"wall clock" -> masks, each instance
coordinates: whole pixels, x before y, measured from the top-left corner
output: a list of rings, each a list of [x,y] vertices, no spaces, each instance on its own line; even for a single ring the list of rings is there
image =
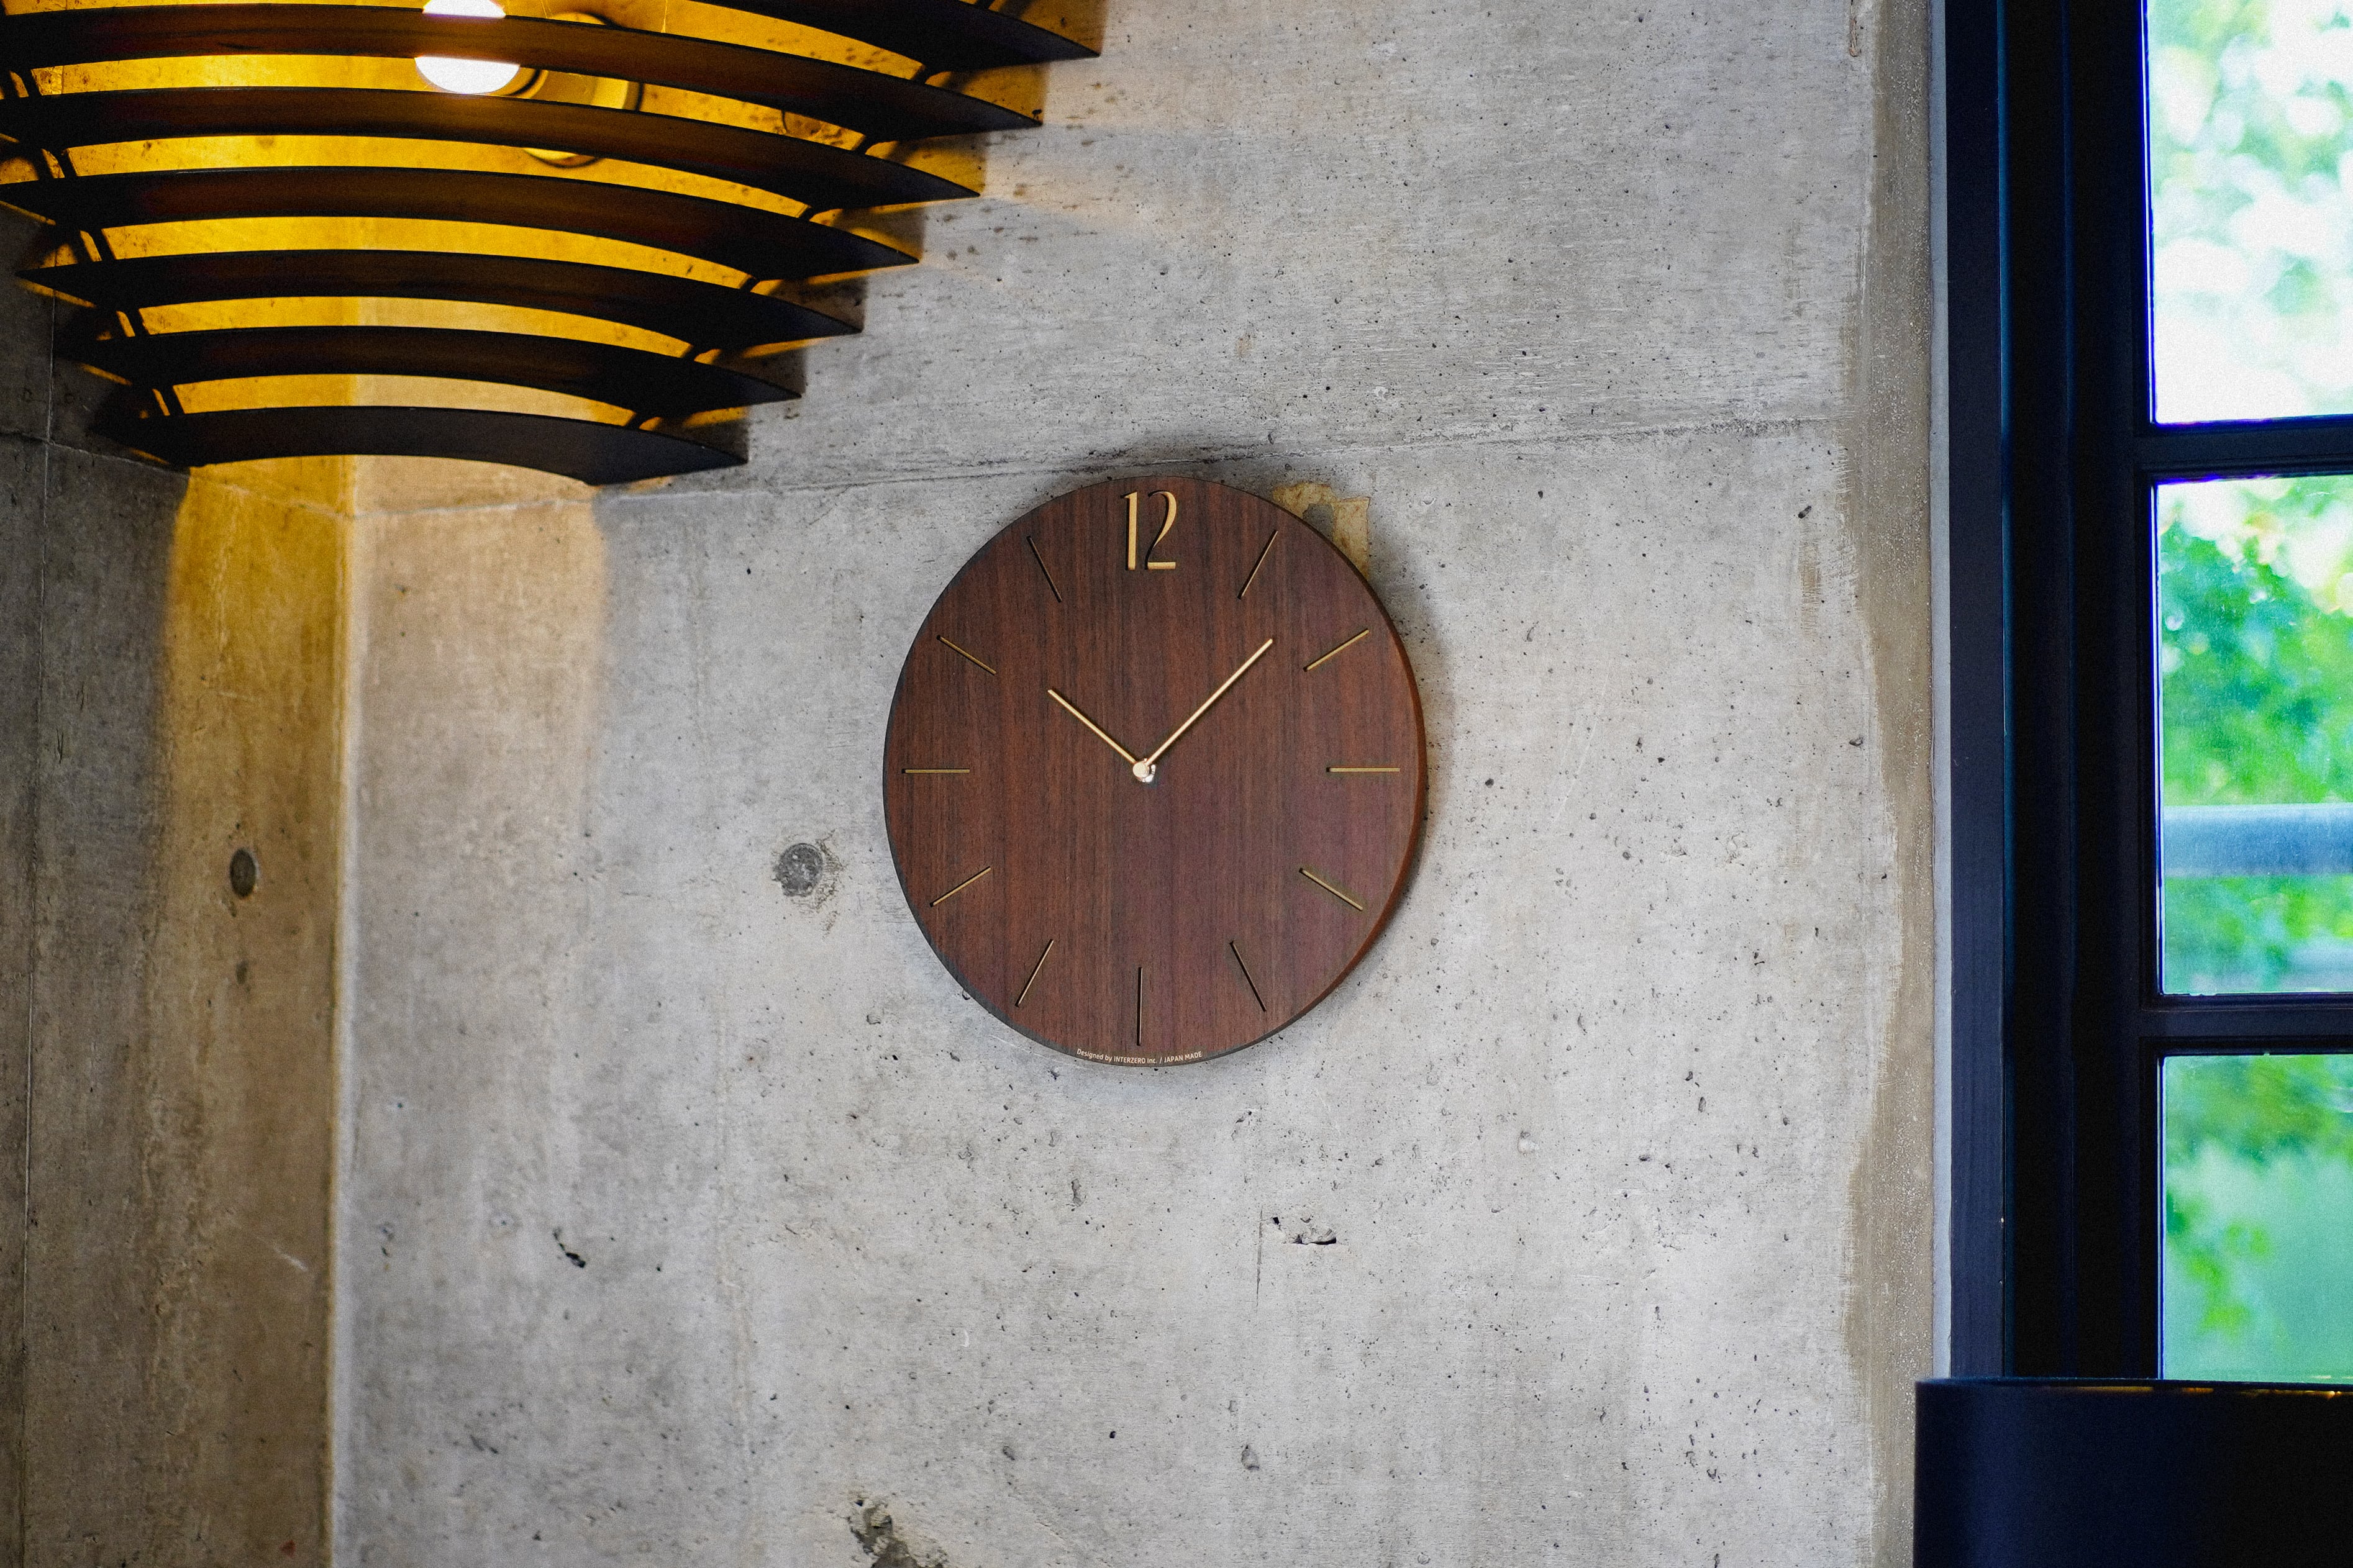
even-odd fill
[[[892,712],[884,754],[886,821],[902,886],[930,944],[967,992],[1023,1034],[1088,1060],[1156,1065],[1204,1059],[1261,1040],[1314,1006],[1366,953],[1396,904],[1419,834],[1427,781],[1416,684],[1398,637],[1366,582],[1322,534],[1270,501],[1222,486],[1178,478],[1103,483],[1049,502],[998,533],[965,565],[934,606],[908,651]]]

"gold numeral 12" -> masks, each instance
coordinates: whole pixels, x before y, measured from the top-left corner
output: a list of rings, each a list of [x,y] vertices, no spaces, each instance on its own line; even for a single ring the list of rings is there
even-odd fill
[[[1174,492],[1160,491],[1152,493],[1166,502],[1163,521],[1150,549],[1145,552],[1145,568],[1154,571],[1174,571],[1177,565],[1175,560],[1149,559],[1173,530],[1178,515],[1178,500]],[[1127,569],[1133,571],[1138,569],[1139,518],[1142,492],[1129,492],[1125,498],[1127,504]]]

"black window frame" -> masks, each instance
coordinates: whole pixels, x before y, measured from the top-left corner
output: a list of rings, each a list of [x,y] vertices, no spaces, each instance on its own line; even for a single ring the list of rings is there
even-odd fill
[[[2159,1370],[2158,1070],[2168,1054],[2353,1048],[2353,995],[2165,996],[2158,987],[2156,722],[2151,487],[2168,479],[2353,471],[2353,416],[2166,427],[2153,424],[2149,400],[2142,6],[2137,0],[1947,0],[1944,33],[1949,787],[1951,867],[1949,1348],[1953,1373],[2151,1377]]]

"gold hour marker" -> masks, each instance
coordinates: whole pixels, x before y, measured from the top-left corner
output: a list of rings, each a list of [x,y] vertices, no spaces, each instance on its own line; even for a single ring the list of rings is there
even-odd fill
[[[1058,604],[1064,602],[1051,575],[1037,549],[1032,536],[1025,536],[1025,542],[1049,584],[1050,589]]]
[[[1370,635],[1370,627],[1362,630],[1303,667],[1305,671],[1311,672],[1351,647]]]
[[[931,907],[937,908],[989,874],[994,868],[987,866],[981,870],[932,901]]]
[[[1056,944],[1056,940],[1050,940],[1029,974],[1016,1001],[1017,1008],[1022,1006]]]
[[[1356,910],[1362,913],[1366,909],[1365,904],[1305,866],[1301,866],[1299,869],[1302,876]]]
[[[907,768],[902,770],[904,776],[938,776],[967,774],[971,770],[957,768]]]
[[[1139,1050],[1144,1047],[1144,968],[1139,966],[1136,976],[1135,1040]]]
[[[1261,1012],[1268,1011],[1263,999],[1239,951],[1238,942],[1229,942],[1229,946],[1244,980]]]
[[[952,640],[941,635],[937,640],[965,658],[973,663],[993,676],[997,674],[997,669]]]
[[[1256,577],[1281,535],[1279,527],[1271,536],[1259,555],[1237,598],[1245,598]]]
[[[1349,766],[1333,765],[1326,768],[1327,774],[1345,775],[1384,774],[1395,774],[1402,771],[1397,766]]]

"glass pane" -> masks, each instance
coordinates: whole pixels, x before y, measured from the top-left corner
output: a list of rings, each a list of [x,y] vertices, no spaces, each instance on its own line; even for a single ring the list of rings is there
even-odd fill
[[[2353,476],[2286,479],[2241,479],[2162,485],[2158,491],[2158,674],[2162,826],[2161,986],[2169,994],[2353,991]]]
[[[2353,412],[2353,208],[2344,186],[2353,169],[2353,0],[2151,0],[2148,11],[2148,75],[2156,417],[2168,423],[2291,416]]]
[[[2171,1058],[2162,1067],[2164,1236],[2161,1376],[2197,1379],[2353,1380],[2353,1057],[2309,1056]]]

